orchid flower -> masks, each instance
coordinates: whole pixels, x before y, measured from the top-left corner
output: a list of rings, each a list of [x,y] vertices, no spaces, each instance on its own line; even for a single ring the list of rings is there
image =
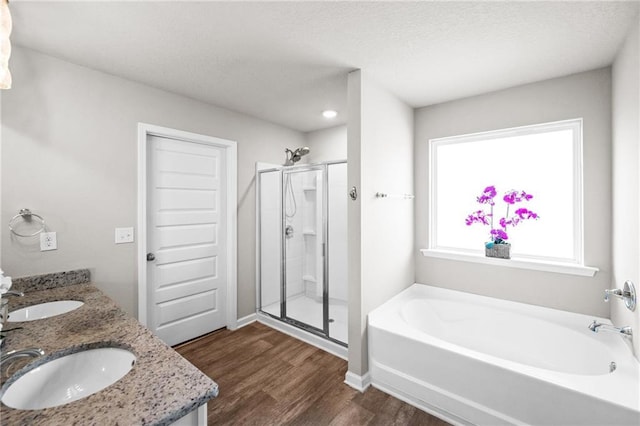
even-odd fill
[[[502,199],[506,204],[506,215],[498,219],[499,228],[494,228],[493,221],[494,215],[493,211],[495,204],[494,200],[497,194],[496,187],[492,185],[486,187],[483,192],[476,200],[480,204],[487,204],[491,207],[489,214],[483,210],[478,210],[467,216],[464,223],[468,226],[477,223],[490,226],[490,236],[491,240],[497,243],[502,243],[509,238],[507,231],[508,226],[514,227],[523,221],[532,219],[536,220],[540,217],[538,214],[524,207],[517,208],[512,216],[508,215],[510,206],[521,202],[530,201],[534,196],[523,191],[511,190],[505,193]]]

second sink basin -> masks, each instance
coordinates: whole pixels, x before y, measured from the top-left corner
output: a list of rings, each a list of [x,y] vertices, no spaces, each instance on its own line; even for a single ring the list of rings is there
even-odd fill
[[[65,300],[61,301],[57,301],[44,303],[30,306],[10,312],[8,318],[8,322],[15,322],[32,321],[47,318],[54,316],[59,315],[75,310],[84,304],[84,302],[72,300]]]
[[[35,410],[53,407],[69,403],[86,397],[100,391],[121,379],[132,369],[136,359],[135,355],[126,349],[106,347],[77,352],[52,360],[32,369],[19,378],[5,390],[1,398],[2,403],[12,408],[26,410]]]

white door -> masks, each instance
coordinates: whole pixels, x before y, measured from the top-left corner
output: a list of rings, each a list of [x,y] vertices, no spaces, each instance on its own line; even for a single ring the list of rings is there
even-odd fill
[[[226,166],[224,149],[217,146],[148,135],[147,194],[147,278],[147,307],[149,328],[169,345],[174,345],[226,326],[227,259],[226,240]]]

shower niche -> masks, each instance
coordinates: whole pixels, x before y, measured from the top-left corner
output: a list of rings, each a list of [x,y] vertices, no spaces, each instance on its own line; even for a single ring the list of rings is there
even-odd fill
[[[347,342],[347,238],[346,230],[347,212],[347,165],[345,161],[306,165],[282,166],[257,170],[257,208],[258,306],[261,313],[345,346]]]

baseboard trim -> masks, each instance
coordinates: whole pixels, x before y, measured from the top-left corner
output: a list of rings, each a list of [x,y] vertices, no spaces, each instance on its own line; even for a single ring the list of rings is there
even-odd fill
[[[278,320],[271,318],[270,316],[259,313],[257,315],[257,321],[281,332],[325,351],[345,360],[347,360],[348,355],[347,348],[338,344],[325,339]]]
[[[257,321],[257,317],[256,313],[252,313],[252,314],[246,316],[238,319],[237,322],[236,329],[238,329]]]
[[[371,384],[371,376],[368,372],[361,376],[347,370],[344,383],[357,390],[360,392],[364,392]]]

